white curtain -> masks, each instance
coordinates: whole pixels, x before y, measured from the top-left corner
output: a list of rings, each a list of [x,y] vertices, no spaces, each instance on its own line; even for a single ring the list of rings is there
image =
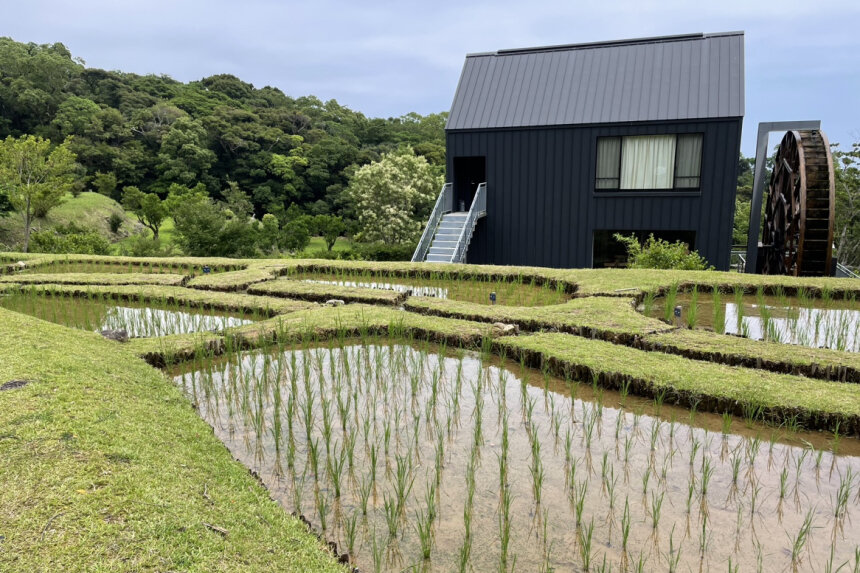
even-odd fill
[[[671,189],[674,185],[674,167],[676,140],[675,135],[663,135],[659,136],[635,136],[622,138],[621,189]]]

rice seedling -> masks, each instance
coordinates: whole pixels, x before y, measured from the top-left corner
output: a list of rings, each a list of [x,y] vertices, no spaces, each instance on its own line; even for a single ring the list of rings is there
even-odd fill
[[[699,296],[698,288],[695,284],[690,294],[690,301],[685,318],[687,327],[690,329],[695,329],[698,322],[698,312],[699,302],[698,304]]]
[[[844,476],[840,477],[840,482],[837,490],[834,496],[834,517],[839,519],[845,516],[847,512],[847,508],[854,477],[852,469],[849,467],[846,471]]]
[[[659,496],[656,495],[656,492],[652,491],[651,494],[651,499],[650,512],[652,520],[652,529],[655,530],[658,528],[661,516],[662,506],[664,497],[664,493],[661,492]]]
[[[588,572],[590,570],[593,557],[592,546],[594,525],[593,518],[587,527],[583,527],[578,530],[579,545],[581,560],[584,571]]]
[[[397,537],[400,521],[400,507],[395,496],[389,496],[388,492],[383,492],[383,503],[384,515],[388,529],[389,537],[393,539]]]
[[[343,519],[343,528],[346,535],[347,547],[349,553],[354,554],[355,543],[357,530],[357,514],[351,514]]]
[[[672,323],[674,318],[674,309],[676,305],[678,290],[678,283],[674,282],[670,286],[664,297],[664,318],[667,323]]]
[[[575,523],[578,529],[582,524],[582,520],[586,495],[588,488],[588,480],[575,484],[573,490],[573,497],[575,513]]]
[[[801,559],[801,553],[806,546],[811,532],[813,528],[813,524],[814,508],[806,513],[803,521],[797,533],[792,537],[790,537],[791,547],[791,558],[792,566],[796,568],[799,564]]]
[[[433,520],[422,510],[418,510],[415,514],[415,528],[418,535],[422,559],[426,560],[430,559],[433,540]]]

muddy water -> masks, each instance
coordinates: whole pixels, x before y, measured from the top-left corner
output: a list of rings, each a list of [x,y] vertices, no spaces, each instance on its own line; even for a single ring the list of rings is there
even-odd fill
[[[412,566],[427,571],[458,571],[462,560],[475,571],[499,570],[502,558],[501,533],[509,523],[507,569],[576,571],[610,564],[616,572],[643,560],[645,570],[667,570],[670,558],[678,560],[677,570],[722,570],[739,565],[741,571],[821,571],[832,552],[834,565],[853,560],[860,538],[860,441],[814,433],[791,432],[671,407],[565,382],[509,362],[483,361],[473,354],[445,355],[438,348],[383,344],[246,353],[206,364],[186,365],[171,373],[232,453],[257,472],[285,508],[305,515],[316,529],[347,551],[354,521],[353,562],[363,570],[401,571]],[[428,509],[428,496],[436,508],[429,561],[423,559],[417,528]],[[396,506],[398,484],[412,484],[401,512],[392,512],[397,531],[391,535],[384,505]],[[810,534],[792,559],[792,547],[808,515],[812,521]],[[848,493],[844,507],[836,508],[840,483]],[[503,489],[511,496],[507,514],[500,502]],[[537,503],[534,476],[544,475]],[[367,515],[362,512],[362,490],[367,491]],[[622,536],[623,527],[630,527],[625,551]],[[590,551],[585,540],[592,529]]]
[[[182,308],[175,306],[112,300],[71,297],[56,297],[25,294],[0,296],[0,307],[66,326],[87,330],[120,329],[126,330],[130,337],[149,337],[210,331],[218,331],[252,322],[253,316],[240,314]]]
[[[681,318],[671,318],[679,324],[688,325],[691,307],[696,306],[695,327],[718,330],[755,339],[856,352],[860,351],[860,302],[853,300],[800,300],[796,298],[748,295],[742,296],[722,295],[716,303],[711,293],[701,293],[695,302],[689,293],[678,295],[674,304],[682,308]],[[657,299],[649,309],[644,309],[651,317],[666,318],[666,299]]]
[[[360,275],[335,275],[323,273],[293,273],[288,278],[322,284],[388,290],[415,296],[456,300],[480,304],[491,304],[490,293],[496,293],[496,305],[535,306],[563,303],[571,297],[551,286],[539,286],[523,283],[494,281],[492,282],[482,281],[426,279],[368,277]]]

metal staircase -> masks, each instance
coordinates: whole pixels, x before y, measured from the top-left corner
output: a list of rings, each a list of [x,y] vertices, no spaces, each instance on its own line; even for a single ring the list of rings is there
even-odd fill
[[[453,212],[453,186],[449,183],[444,186],[430,216],[419,244],[412,258],[412,262],[424,261],[429,262],[460,263],[465,262],[469,244],[478,220],[486,215],[486,183],[480,183],[468,212]]]

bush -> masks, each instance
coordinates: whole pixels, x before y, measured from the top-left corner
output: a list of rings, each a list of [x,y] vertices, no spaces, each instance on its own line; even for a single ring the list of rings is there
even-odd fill
[[[153,238],[144,234],[139,234],[128,239],[120,248],[120,254],[124,256],[143,257],[166,257],[175,255],[175,249],[169,245],[162,245],[160,238]]]
[[[353,249],[354,253],[363,260],[376,261],[410,261],[418,244],[392,244],[377,242],[372,243],[358,243],[354,244]]]
[[[111,213],[107,220],[108,226],[111,233],[116,234],[119,232],[120,228],[124,222],[124,218],[119,214],[114,212],[115,213]]]
[[[353,251],[348,249],[339,251],[330,251],[326,249],[318,249],[307,253],[303,254],[302,258],[322,259],[331,260],[355,260],[359,259],[359,255]]]
[[[50,229],[33,233],[31,237],[30,250],[34,252],[62,254],[83,254],[106,255],[111,253],[111,243],[97,231],[74,223],[67,224]]]
[[[652,233],[642,247],[635,235],[627,236],[615,234],[614,239],[625,244],[628,254],[628,268],[635,268],[694,270],[713,270],[713,267],[708,265],[706,260],[695,251],[690,251],[688,245],[680,241],[672,243],[662,239],[656,239]]]

